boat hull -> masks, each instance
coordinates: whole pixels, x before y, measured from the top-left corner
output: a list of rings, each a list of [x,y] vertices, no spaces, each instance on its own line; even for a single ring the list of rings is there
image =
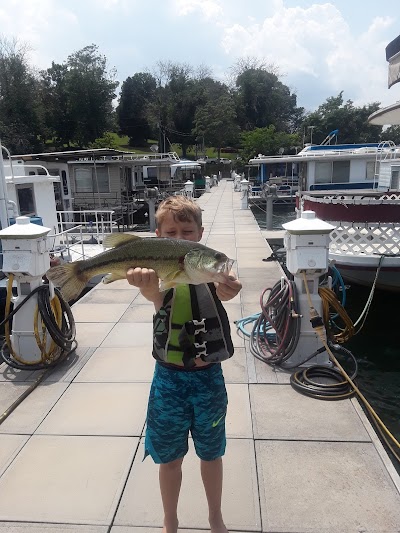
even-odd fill
[[[345,281],[349,283],[354,283],[365,286],[371,287],[374,282],[379,265],[380,256],[345,256],[335,253],[329,252],[329,259],[332,260]],[[377,280],[376,287],[382,290],[400,292],[400,256],[395,257],[384,257],[381,266]]]

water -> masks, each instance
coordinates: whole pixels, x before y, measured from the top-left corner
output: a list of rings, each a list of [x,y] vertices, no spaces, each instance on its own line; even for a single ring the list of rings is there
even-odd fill
[[[288,206],[280,206],[279,209],[275,207],[274,210],[272,224],[274,230],[281,229],[282,231],[282,224],[290,221],[295,219],[296,217],[294,209],[294,206]],[[252,206],[251,209],[259,225],[260,229],[266,229],[266,213],[264,208],[259,206]]]
[[[359,370],[356,382],[361,391],[392,434],[400,441],[400,367],[399,316],[398,305],[400,294],[376,290],[366,321],[360,333],[352,338],[345,346],[353,353],[359,363]],[[370,293],[370,288],[352,285],[347,290],[346,310],[353,322],[357,320],[363,309]],[[282,223],[295,219],[294,207],[285,210],[277,209],[273,216],[273,229],[282,229]],[[264,211],[257,207],[251,207],[261,229],[266,229],[266,216]],[[395,465],[400,472],[400,466],[394,461]]]

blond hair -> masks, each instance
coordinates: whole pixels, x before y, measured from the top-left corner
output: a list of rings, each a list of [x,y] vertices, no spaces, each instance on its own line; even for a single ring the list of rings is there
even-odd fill
[[[175,221],[188,222],[194,221],[200,229],[202,226],[202,211],[198,204],[192,200],[184,196],[170,196],[159,204],[156,214],[156,219],[157,227],[159,230],[168,212],[171,213]]]

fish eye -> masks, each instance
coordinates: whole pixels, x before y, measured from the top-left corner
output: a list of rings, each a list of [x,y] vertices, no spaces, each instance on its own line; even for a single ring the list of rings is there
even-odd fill
[[[218,252],[215,254],[215,259],[217,260],[221,260],[222,258],[222,254]]]

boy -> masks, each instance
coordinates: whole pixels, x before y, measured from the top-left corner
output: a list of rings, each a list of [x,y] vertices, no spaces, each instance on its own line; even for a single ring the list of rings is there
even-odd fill
[[[220,363],[207,361],[207,356],[193,356],[190,366],[186,364],[178,339],[178,333],[174,338],[171,330],[169,340],[173,339],[175,346],[168,345],[169,358],[157,361],[148,404],[145,456],[150,454],[155,462],[160,464],[159,480],[164,512],[164,533],[176,533],[178,527],[177,508],[182,476],[181,466],[188,449],[188,432],[191,432],[196,451],[201,461],[201,473],[209,508],[209,520],[212,533],[227,533],[221,513],[222,479],[222,456],[225,450],[225,419],[227,404],[227,396]],[[156,236],[200,242],[203,233],[201,209],[195,202],[182,196],[175,196],[167,199],[159,205],[156,216],[157,227]],[[192,299],[186,300],[180,293],[193,294],[193,286],[179,286],[174,291],[160,292],[158,277],[153,270],[135,268],[127,271],[127,279],[130,284],[140,288],[142,295],[154,304],[156,315],[165,316],[165,309],[173,315],[172,327],[176,326],[177,315],[182,315],[184,321],[194,317]],[[241,290],[241,284],[232,272],[226,282],[200,286],[207,289],[206,296],[210,293],[214,308],[219,309],[218,320],[213,316],[213,323],[225,324],[223,329],[213,331],[210,346],[221,346],[222,341],[213,337],[224,337],[224,347],[230,347],[221,360],[232,356],[233,350],[226,313],[220,302],[232,299]],[[166,304],[167,298],[174,303]],[[153,348],[153,356],[158,358]],[[216,355],[210,354],[212,360]]]

